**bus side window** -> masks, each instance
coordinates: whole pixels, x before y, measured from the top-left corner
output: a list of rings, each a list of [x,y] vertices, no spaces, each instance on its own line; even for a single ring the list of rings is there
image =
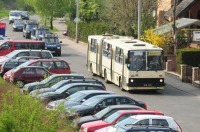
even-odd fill
[[[7,42],[3,44],[0,48],[1,50],[10,49],[11,47],[11,43],[9,42]]]

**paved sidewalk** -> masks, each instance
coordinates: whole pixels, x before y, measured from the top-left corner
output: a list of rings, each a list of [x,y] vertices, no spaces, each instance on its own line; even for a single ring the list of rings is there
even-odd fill
[[[79,52],[85,54],[87,53],[87,44],[82,42],[76,43],[75,40],[71,39],[70,38],[63,35],[62,33],[66,30],[66,26],[63,18],[59,18],[55,20],[54,21],[54,25],[58,30],[58,32],[57,33],[60,38],[60,40],[64,43],[62,44],[66,44],[71,48],[75,49]],[[192,95],[199,96],[200,98],[200,89],[195,87],[191,84],[189,83],[185,83],[178,79],[171,77],[167,75],[166,74],[166,78],[165,80],[166,84],[167,84],[175,88],[185,92]]]

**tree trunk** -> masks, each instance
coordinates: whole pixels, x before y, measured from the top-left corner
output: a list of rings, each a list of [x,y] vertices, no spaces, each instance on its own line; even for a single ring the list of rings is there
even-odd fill
[[[51,17],[50,20],[50,29],[53,30],[53,17]]]

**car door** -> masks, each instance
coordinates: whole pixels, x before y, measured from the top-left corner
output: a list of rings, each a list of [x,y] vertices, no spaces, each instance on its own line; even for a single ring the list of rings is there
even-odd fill
[[[42,68],[34,68],[36,72],[35,75],[36,76],[35,81],[40,81],[49,76],[50,75],[49,72]]]
[[[95,108],[95,112],[93,113],[96,113],[101,110],[107,107],[107,106],[116,105],[116,98],[114,97],[109,97],[111,98],[107,98],[103,100],[99,103],[97,104]]]
[[[18,57],[24,56],[28,56],[28,52],[24,51],[25,52],[21,52],[12,57],[12,59],[16,59]]]
[[[65,62],[63,61],[57,61],[55,62],[57,73],[59,73],[62,74],[60,73],[66,74],[70,74],[71,72],[69,65]]]
[[[11,52],[12,52],[12,45],[11,47],[12,43],[10,42],[6,42],[0,46],[0,56],[5,55],[6,55]]]
[[[116,103],[119,104],[130,104],[134,105],[135,103],[129,99],[124,97],[117,97],[116,99]]]
[[[24,68],[23,72],[22,73],[23,79],[25,83],[27,83],[34,82],[37,78],[37,76],[35,74],[35,69],[30,67],[31,68]]]

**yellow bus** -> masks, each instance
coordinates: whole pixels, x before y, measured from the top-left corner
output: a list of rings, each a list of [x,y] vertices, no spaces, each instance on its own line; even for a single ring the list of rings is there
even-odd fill
[[[154,45],[135,39],[127,37],[112,35],[89,35],[88,38],[87,62],[87,69],[93,74],[91,75],[96,75],[100,76],[104,78],[106,83],[111,82],[119,86],[121,90],[159,90],[164,89],[165,84],[164,81],[164,77],[163,54],[163,49]]]

